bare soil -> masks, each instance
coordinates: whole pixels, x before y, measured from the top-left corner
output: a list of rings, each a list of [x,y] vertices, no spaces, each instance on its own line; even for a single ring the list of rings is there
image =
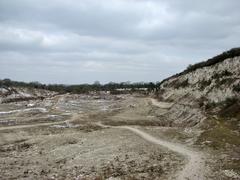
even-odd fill
[[[65,94],[42,100],[34,100],[27,102],[15,102],[4,104],[0,104],[0,179],[152,179],[215,179],[210,177],[208,171],[212,170],[205,165],[210,163],[207,158],[209,154],[199,146],[193,144],[200,132],[195,129],[185,129],[168,127],[167,120],[158,118],[163,114],[167,112],[171,104],[156,102],[150,98],[136,97],[130,95],[112,96],[110,95],[102,97],[98,96],[76,95],[69,95]]]

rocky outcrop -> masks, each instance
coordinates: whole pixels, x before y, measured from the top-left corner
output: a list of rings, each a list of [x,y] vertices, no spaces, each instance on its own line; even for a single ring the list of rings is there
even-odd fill
[[[202,68],[178,77],[170,79],[161,84],[161,89],[165,91],[162,95],[163,99],[168,99],[175,100],[182,97],[187,95],[191,96],[195,99],[200,99],[198,98],[205,97],[210,101],[217,102],[225,101],[224,100],[229,97],[238,96],[239,94],[237,88],[240,83],[240,56],[231,58],[219,63],[212,66]]]
[[[189,70],[186,70],[163,81],[160,85],[160,90],[157,94],[160,99],[164,101],[169,101],[174,103],[174,104],[164,118],[167,118],[172,124],[183,125],[188,125],[192,126],[197,124],[203,120],[206,116],[206,112],[204,109],[208,108],[210,104],[218,105],[219,104],[224,104],[228,100],[233,98],[236,103],[240,98],[240,55],[234,57],[230,56],[230,58],[222,59],[216,62],[216,58],[212,58],[213,63],[209,59],[208,61],[191,66]],[[228,57],[227,55],[222,57]],[[199,64],[202,66],[197,66]],[[202,65],[205,63],[205,66]]]
[[[55,95],[56,93],[54,92],[41,89],[30,88],[18,87],[1,87],[0,90],[0,103],[5,103],[23,101],[27,101],[31,100],[44,99],[45,97],[49,97]]]

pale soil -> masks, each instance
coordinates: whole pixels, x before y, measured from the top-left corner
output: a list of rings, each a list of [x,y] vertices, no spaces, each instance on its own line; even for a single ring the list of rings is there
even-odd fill
[[[29,102],[35,104],[33,108],[46,108],[46,111],[25,111],[26,102],[13,103],[0,105],[1,112],[14,111],[14,113],[0,113],[0,157],[0,179],[109,179],[165,179],[211,179],[207,174],[208,168],[204,165],[206,156],[205,152],[201,152],[195,147],[190,147],[192,143],[184,143],[189,140],[193,140],[195,133],[189,133],[184,142],[178,140],[174,141],[170,140],[172,136],[162,132],[161,128],[157,128],[166,121],[158,119],[160,115],[167,112],[167,108],[170,104],[160,103],[161,108],[151,98],[137,98],[129,95],[119,96],[110,96],[99,99],[97,97],[72,95],[62,95],[40,101]],[[102,127],[102,124],[112,125],[111,128]],[[148,130],[148,128],[154,128],[154,133]],[[179,131],[179,129],[170,128],[173,131]]]
[[[96,123],[102,127],[109,128],[118,128],[125,129],[129,130],[138,135],[147,141],[167,148],[172,151],[180,154],[184,156],[187,160],[187,162],[184,168],[178,173],[174,176],[177,180],[184,180],[186,179],[197,180],[201,179],[202,180],[206,179],[205,175],[205,155],[202,153],[189,148],[184,146],[180,144],[175,143],[160,139],[161,138],[156,138],[145,132],[136,128],[127,126],[122,126],[116,127],[106,126],[100,123]]]
[[[177,179],[179,180],[190,179],[194,180],[203,179],[201,180],[205,179],[204,175],[205,171],[204,165],[205,161],[204,158],[205,158],[204,154],[200,153],[201,152],[194,151],[181,145],[158,139],[142,131],[135,128],[129,127],[125,127],[128,129],[134,132],[142,137],[148,141],[158,145],[166,147],[172,151],[173,151],[185,156],[186,157],[188,161],[182,171],[176,175]]]

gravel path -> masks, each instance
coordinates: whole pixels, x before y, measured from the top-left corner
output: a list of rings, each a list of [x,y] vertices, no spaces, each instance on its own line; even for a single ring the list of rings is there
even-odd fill
[[[115,127],[111,126],[107,126],[100,123],[96,123],[100,126],[107,128],[122,128],[127,129],[138,135],[149,142],[168,148],[168,149],[184,156],[187,160],[187,162],[182,170],[175,175],[175,179],[180,180],[202,180],[207,179],[204,177],[205,171],[205,165],[204,154],[200,152],[191,149],[180,144],[167,141],[157,138],[156,138],[145,132],[136,128],[127,126],[121,126]]]

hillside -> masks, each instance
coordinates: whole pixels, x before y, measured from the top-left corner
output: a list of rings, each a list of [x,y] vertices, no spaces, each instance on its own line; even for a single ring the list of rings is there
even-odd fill
[[[198,64],[194,65],[182,72],[164,80],[160,84],[159,90],[156,95],[159,101],[164,103],[169,102],[171,105],[166,113],[162,114],[160,118],[164,120],[166,126],[180,127],[194,129],[200,132],[196,138],[195,145],[199,145],[215,154],[217,159],[216,163],[220,165],[220,169],[228,169],[232,172],[240,172],[239,166],[240,162],[239,156],[240,150],[240,68],[240,54],[238,53],[233,54],[228,52],[239,52],[239,48],[236,48],[220,55]],[[218,171],[219,169],[214,170]]]
[[[235,53],[236,56],[232,56],[231,51],[235,51],[238,49],[236,48],[232,50],[215,57],[209,60],[192,66],[186,70],[163,81],[160,85],[160,90],[157,94],[158,98],[163,101],[168,101],[174,104],[168,114],[168,118],[174,120],[171,122],[180,125],[194,125],[198,124],[201,120],[205,119],[208,114],[213,111],[217,113],[223,114],[223,111],[232,110],[232,113],[229,112],[229,115],[238,117],[238,112],[234,109],[239,109],[240,89],[240,54]],[[231,54],[228,56],[224,55],[226,54]]]
[[[42,89],[38,89],[30,87],[15,87],[13,86],[9,87],[4,86],[0,87],[0,103],[7,103],[11,102],[24,101],[42,99],[52,96],[53,95],[57,93],[55,92]]]
[[[35,82],[29,83],[12,81],[7,79],[0,81],[0,152],[3,159],[0,163],[0,179],[119,179],[174,179],[181,180],[185,179],[198,180],[210,179],[217,180],[240,179],[240,102],[240,55],[238,49],[233,49],[227,52],[203,62],[191,66],[184,71],[162,81],[158,86],[152,83],[129,84],[121,83],[111,83],[104,85],[96,83],[92,85],[46,85]],[[155,89],[157,99],[151,96]],[[119,88],[120,92],[116,92]]]

